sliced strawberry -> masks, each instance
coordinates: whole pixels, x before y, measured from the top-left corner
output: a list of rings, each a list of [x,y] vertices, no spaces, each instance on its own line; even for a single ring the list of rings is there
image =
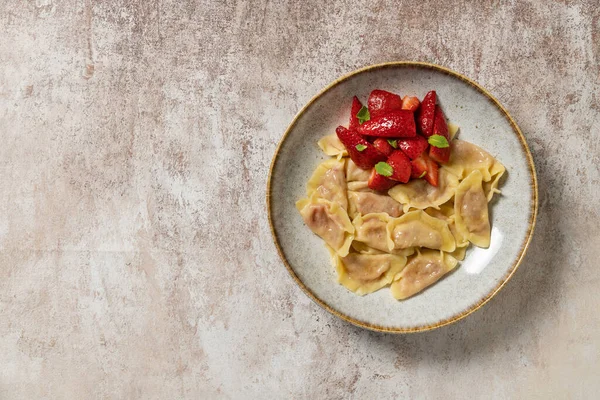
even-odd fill
[[[359,168],[367,170],[372,168],[378,162],[386,160],[386,155],[380,152],[370,143],[363,138],[353,130],[349,130],[343,126],[339,126],[336,130],[336,134],[342,143],[346,148],[350,157]]]
[[[379,151],[387,156],[391,155],[394,150],[394,149],[387,139],[380,138],[376,138],[373,144]]]
[[[422,136],[418,135],[413,138],[398,140],[397,142],[398,146],[411,160],[415,159],[421,155],[425,151],[429,145],[427,140]]]
[[[433,186],[438,186],[438,180],[439,168],[437,163],[429,158],[427,154],[423,153],[417,158],[411,161],[412,170],[411,173],[411,178],[417,179],[422,177]]]
[[[400,150],[396,150],[389,156],[387,160],[387,164],[392,167],[392,175],[388,178],[404,183],[408,182],[411,176],[411,163],[409,158]]]
[[[352,130],[356,129],[360,124],[359,125],[359,120],[357,116],[358,113],[363,106],[357,96],[354,96],[353,99],[351,108],[351,112],[349,122],[349,129]]]
[[[447,142],[450,143],[450,138],[447,124],[444,113],[440,107],[436,105],[435,110],[435,114],[433,128],[433,135],[439,135],[445,137]],[[438,162],[443,164],[448,162],[450,155],[450,147],[441,148],[431,145],[429,152],[429,157]]]
[[[389,137],[412,137],[416,136],[416,128],[414,116],[412,112],[404,110],[390,112],[376,118],[372,118],[362,124],[357,128],[357,133],[368,136]]]
[[[402,110],[402,100],[400,96],[383,90],[376,89],[371,92],[368,99],[367,104],[371,119],[385,114],[392,111]]]
[[[428,137],[432,135],[434,119],[436,99],[436,91],[429,91],[425,96],[417,113],[417,124],[419,128],[420,133],[426,137]]]
[[[397,182],[379,174],[374,169],[371,171],[371,175],[368,181],[368,186],[370,189],[383,192],[386,191],[395,185]]]
[[[402,104],[401,109],[406,110],[414,112],[419,108],[420,102],[418,98],[417,97],[413,97],[405,96],[402,100]]]

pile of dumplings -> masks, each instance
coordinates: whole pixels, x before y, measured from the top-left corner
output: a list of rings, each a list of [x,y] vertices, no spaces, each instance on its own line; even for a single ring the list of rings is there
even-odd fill
[[[366,295],[389,285],[394,297],[399,300],[412,296],[438,281],[443,276],[455,268],[464,257],[469,243],[486,249],[490,244],[490,224],[488,214],[488,204],[494,194],[499,193],[498,183],[506,168],[491,155],[474,144],[456,139],[451,142],[452,149],[449,162],[440,167],[438,188],[421,179],[394,186],[387,194],[370,190],[367,185],[370,173],[357,167],[334,134],[319,140],[319,145],[330,158],[319,165],[308,182],[306,196],[295,204],[306,225],[325,242],[338,276],[339,283],[358,295]]]

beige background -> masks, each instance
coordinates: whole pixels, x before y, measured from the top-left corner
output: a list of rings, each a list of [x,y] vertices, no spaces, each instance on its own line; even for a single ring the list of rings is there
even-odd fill
[[[30,0],[0,2],[0,399],[77,398],[593,398],[600,390],[600,296],[600,216],[600,13],[597,1],[524,1],[453,2],[317,1],[167,1]],[[287,123],[310,97],[339,75],[372,63],[407,59],[435,62],[463,73],[484,85],[511,111],[526,135],[538,167],[540,208],[536,234],[524,263],[507,287],[480,311],[457,324],[428,333],[400,336],[373,333],[342,323],[309,301],[288,276],[272,244],[265,213],[265,189],[270,159]]]

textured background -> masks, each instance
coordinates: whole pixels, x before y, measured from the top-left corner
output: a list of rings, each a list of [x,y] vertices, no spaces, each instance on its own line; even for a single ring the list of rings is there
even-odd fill
[[[600,215],[600,13],[597,1],[473,1],[453,2],[317,1],[168,1],[29,0],[0,2],[0,399],[71,398],[401,398],[563,398],[591,398],[600,391],[600,297]],[[479,312],[456,324],[429,333],[400,336],[373,333],[342,323],[309,301],[288,276],[272,244],[265,212],[265,189],[270,159],[287,123],[311,96],[339,75],[369,64],[402,59],[429,61],[450,67],[480,82],[504,103],[523,129],[535,158],[539,178],[540,210],[536,232],[525,262],[505,289]]]

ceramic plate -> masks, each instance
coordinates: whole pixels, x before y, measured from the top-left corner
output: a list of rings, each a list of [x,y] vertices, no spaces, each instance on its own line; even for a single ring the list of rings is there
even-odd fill
[[[515,122],[497,100],[475,82],[446,68],[431,64],[412,62],[396,62],[367,67],[344,76],[328,86],[306,104],[287,128],[273,158],[267,192],[268,213],[275,244],[292,277],[311,299],[333,314],[356,325],[374,330],[400,333],[428,330],[454,322],[477,310],[499,291],[516,270],[530,242],[537,212],[537,184],[533,161],[524,137]],[[403,301],[394,300],[387,287],[363,297],[356,295],[337,283],[335,271],[323,241],[307,228],[295,207],[295,202],[305,195],[305,186],[316,166],[327,158],[316,145],[323,135],[334,133],[338,125],[347,125],[352,96],[356,95],[364,102],[375,87],[404,95],[415,95],[422,99],[428,90],[436,90],[448,120],[460,126],[458,138],[471,142],[488,151],[506,166],[507,172],[501,182],[502,195],[496,196],[490,207],[492,233],[490,249],[481,249],[470,245],[465,259],[456,270],[420,294]]]

